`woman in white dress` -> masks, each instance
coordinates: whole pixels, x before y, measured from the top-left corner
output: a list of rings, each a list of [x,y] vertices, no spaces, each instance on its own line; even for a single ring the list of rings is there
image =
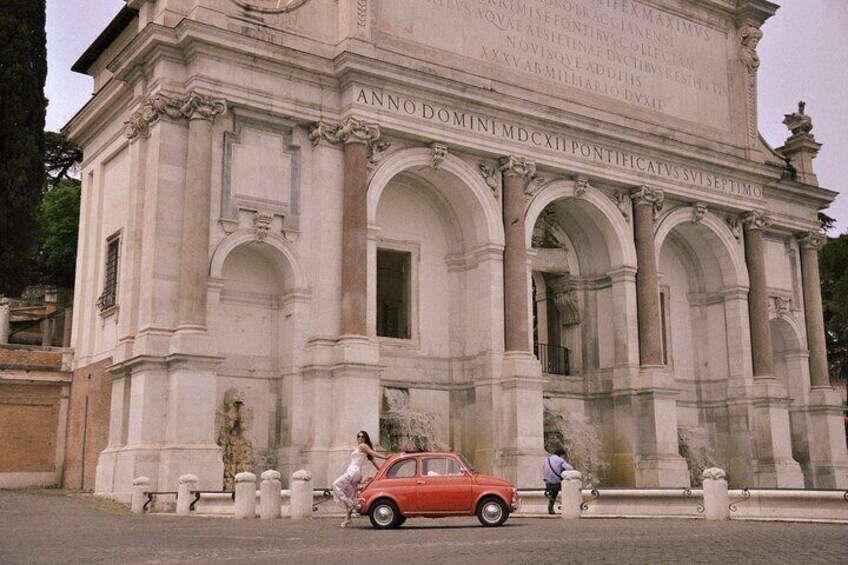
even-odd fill
[[[361,431],[356,435],[357,447],[351,452],[351,459],[344,474],[334,481],[333,486],[334,499],[345,506],[346,516],[340,527],[347,527],[351,522],[351,516],[355,506],[355,500],[357,489],[362,477],[362,468],[366,460],[371,461],[375,468],[380,469],[373,458],[387,459],[388,455],[383,455],[375,451],[369,435],[366,431]]]

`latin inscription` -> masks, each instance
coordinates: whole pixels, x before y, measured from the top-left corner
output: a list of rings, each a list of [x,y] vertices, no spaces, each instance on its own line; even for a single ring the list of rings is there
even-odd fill
[[[379,20],[383,32],[477,59],[505,69],[627,104],[715,127],[729,127],[729,115],[726,40],[725,33],[633,0],[389,0],[381,3]]]
[[[731,194],[759,199],[763,198],[762,187],[756,184],[733,179],[704,170],[609,147],[593,142],[503,121],[460,110],[371,89],[360,88],[356,91],[355,102],[371,108],[407,116],[485,137],[513,141],[553,154],[562,154],[574,159],[596,163],[626,171],[635,171],[658,178]]]

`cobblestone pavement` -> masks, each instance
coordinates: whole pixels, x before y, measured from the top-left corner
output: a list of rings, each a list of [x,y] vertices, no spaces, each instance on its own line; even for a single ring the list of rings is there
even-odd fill
[[[40,491],[0,491],[0,564],[120,563],[133,564],[267,563],[468,564],[543,564],[547,563],[612,564],[789,564],[848,563],[848,525],[826,524],[647,519],[639,520],[588,519],[565,522],[557,518],[512,517],[502,528],[482,528],[474,518],[410,519],[400,530],[374,531],[365,517],[356,517],[352,528],[339,529],[339,519],[324,518],[298,522],[287,520],[236,520],[227,518],[163,515],[132,516],[125,507],[78,493],[44,490]]]

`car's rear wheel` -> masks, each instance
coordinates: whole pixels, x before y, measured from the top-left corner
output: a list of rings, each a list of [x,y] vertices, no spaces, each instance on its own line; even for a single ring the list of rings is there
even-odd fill
[[[482,499],[478,505],[476,514],[481,524],[487,527],[494,527],[502,525],[509,518],[509,510],[502,500],[493,496]]]
[[[369,514],[369,518],[373,526],[378,529],[385,529],[394,528],[400,525],[402,517],[395,503],[390,500],[379,500],[373,505]]]

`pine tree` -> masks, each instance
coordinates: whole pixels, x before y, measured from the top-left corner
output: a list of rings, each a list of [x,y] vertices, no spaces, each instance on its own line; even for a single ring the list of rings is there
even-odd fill
[[[0,79],[0,294],[17,296],[27,283],[33,267],[38,238],[38,210],[44,183],[44,133],[46,106],[44,95],[47,68],[46,61],[46,0],[3,0],[0,4]]]

